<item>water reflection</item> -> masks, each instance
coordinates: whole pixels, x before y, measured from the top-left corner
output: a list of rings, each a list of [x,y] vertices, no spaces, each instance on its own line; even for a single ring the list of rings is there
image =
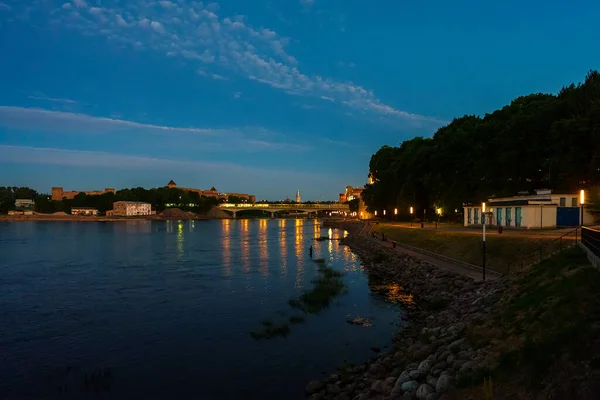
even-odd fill
[[[225,276],[231,276],[230,251],[231,251],[230,246],[231,246],[230,235],[230,219],[223,219],[221,224],[222,234],[222,255],[223,263],[225,270]]]
[[[302,260],[303,247],[303,220],[299,219],[295,219],[295,249],[297,261],[297,272],[296,276],[295,287],[301,288],[304,275],[304,264]]]
[[[265,278],[268,274],[268,256],[269,258],[268,251],[267,232],[268,220],[262,218],[259,222],[259,245],[260,267],[260,272]]]
[[[249,221],[246,219],[240,221],[241,231],[240,238],[242,246],[242,265],[245,273],[249,273],[250,271],[249,243],[249,238],[248,225]]]
[[[369,285],[372,291],[381,295],[385,297],[387,301],[402,304],[404,308],[413,308],[415,305],[414,300],[412,295],[406,293],[403,287],[395,283],[393,284],[375,284]]]
[[[281,255],[280,257],[282,265],[281,266],[281,274],[282,278],[285,278],[287,274],[287,241],[285,228],[285,224],[286,220],[282,219],[280,222],[280,235],[279,239],[281,251]]]
[[[184,249],[184,240],[183,223],[182,221],[178,221],[177,234],[177,245],[178,259],[182,256]]]

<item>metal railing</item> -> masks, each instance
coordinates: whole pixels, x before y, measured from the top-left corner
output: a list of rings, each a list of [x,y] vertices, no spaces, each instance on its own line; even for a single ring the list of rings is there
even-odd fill
[[[556,238],[545,243],[541,246],[527,254],[523,256],[520,256],[507,263],[506,275],[509,275],[515,273],[549,258],[554,255],[576,245],[579,240],[580,234],[580,228],[575,228]],[[597,243],[600,250],[600,242]],[[596,239],[600,241],[600,236]],[[600,232],[596,231],[599,236]]]
[[[581,234],[581,244],[583,245],[596,256],[600,258],[600,231],[598,230],[586,227],[582,227]]]
[[[321,204],[301,204],[303,203],[295,204],[269,204],[259,203],[255,204],[247,203],[236,204],[228,203],[218,205],[221,208],[244,208],[253,209],[251,208],[262,209],[270,208],[275,209],[312,209],[335,210],[349,210],[349,205],[341,203]]]

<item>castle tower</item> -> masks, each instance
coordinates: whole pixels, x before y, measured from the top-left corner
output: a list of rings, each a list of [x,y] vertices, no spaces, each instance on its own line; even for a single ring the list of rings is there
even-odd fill
[[[51,192],[51,199],[57,201],[59,201],[63,199],[63,188],[61,187],[52,187]]]
[[[167,186],[167,187],[171,188],[175,188],[177,186],[175,182],[172,180],[170,180],[170,181]]]
[[[298,188],[296,195],[296,201],[297,203],[301,203],[301,198],[299,189]]]

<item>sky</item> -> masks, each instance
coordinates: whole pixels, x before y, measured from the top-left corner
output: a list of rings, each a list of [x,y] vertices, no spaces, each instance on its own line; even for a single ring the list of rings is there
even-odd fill
[[[600,34],[595,16],[600,15],[599,1],[431,1],[423,2],[336,0],[236,0],[209,2],[182,0],[0,0],[0,186],[29,186],[47,194],[54,185],[69,190],[164,186],[172,178],[179,186],[251,194],[270,200],[293,198],[298,188],[304,200],[333,200],[348,185],[363,186],[367,179],[369,158],[383,145],[396,145],[415,136],[429,137],[454,118],[467,114],[483,115],[511,102],[515,97],[537,92],[556,93],[564,85],[582,81],[589,69],[600,69]]]

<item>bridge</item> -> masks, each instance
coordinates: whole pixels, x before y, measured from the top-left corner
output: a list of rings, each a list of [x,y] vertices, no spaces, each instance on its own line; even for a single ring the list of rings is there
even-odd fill
[[[306,213],[310,215],[310,213],[316,213],[320,211],[331,211],[350,212],[348,204],[337,203],[323,204],[305,204],[301,203],[291,204],[267,204],[263,203],[253,204],[246,203],[238,204],[225,203],[218,206],[221,210],[231,212],[235,219],[237,213],[249,210],[260,210],[271,214],[271,218],[274,218],[276,212],[285,211],[297,211]]]

